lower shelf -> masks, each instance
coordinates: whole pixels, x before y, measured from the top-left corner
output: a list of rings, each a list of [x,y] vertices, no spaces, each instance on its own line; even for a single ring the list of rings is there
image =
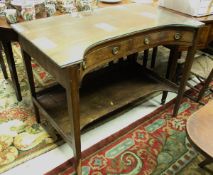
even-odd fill
[[[90,75],[83,80],[82,85],[80,89],[80,128],[82,129],[89,124],[110,113],[139,100],[147,95],[155,92],[164,90],[173,91],[174,89],[166,84],[161,82],[155,77],[144,72],[141,66],[140,66],[135,69],[127,69],[124,65],[124,67],[113,68],[110,72],[107,67],[103,70],[100,70]],[[49,115],[62,130],[66,134],[64,135],[69,135],[71,131],[70,120],[68,113],[67,107],[66,94],[65,90],[61,87],[57,87],[37,97],[37,101],[41,106]]]

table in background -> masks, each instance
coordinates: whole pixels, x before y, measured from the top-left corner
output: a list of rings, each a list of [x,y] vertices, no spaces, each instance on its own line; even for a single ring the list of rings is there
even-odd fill
[[[8,24],[5,17],[1,16],[0,17],[0,44],[3,46],[1,47],[0,48],[1,53],[2,51],[2,47],[5,53],[9,69],[12,81],[15,91],[16,96],[18,101],[21,101],[22,99],[20,86],[16,69],[14,57],[13,53],[12,46],[11,47],[12,42],[16,42],[18,41],[18,37],[16,32],[11,28],[10,24]],[[41,18],[45,18],[47,17],[46,13],[38,13],[36,17],[37,19]],[[4,63],[2,58],[1,60],[1,64],[3,67],[3,71],[4,75],[7,75],[6,71],[4,68]],[[18,22],[23,22],[24,20],[20,17],[18,17]],[[63,14],[57,11],[58,12],[54,15],[60,15]],[[7,78],[7,76],[4,77]]]
[[[177,14],[196,20],[205,24],[201,27],[196,47],[197,51],[199,49],[203,49],[212,53],[212,51],[210,48],[213,46],[209,46],[212,44],[213,40],[213,15],[209,15],[202,17],[195,17],[176,11],[167,8],[161,7],[162,8],[171,12],[175,14]],[[170,54],[169,56],[167,69],[166,78],[172,81],[177,82],[178,82],[180,76],[183,76],[181,72],[182,72],[181,66],[178,67],[178,59],[180,59],[183,51],[187,51],[188,47],[181,46],[175,47],[171,45],[163,45],[166,47],[170,49]],[[151,67],[152,68],[156,67],[155,66],[155,62],[156,62],[158,48],[154,47],[152,52]],[[145,65],[147,64],[148,54],[149,54],[149,50],[145,50],[144,53],[144,59]],[[164,92],[162,99],[162,104],[164,104],[166,100],[168,92]],[[170,70],[176,70],[178,71],[174,71],[170,72]],[[210,76],[209,79],[211,78]]]
[[[13,31],[8,23],[7,23],[5,18],[4,17],[0,17],[0,45],[1,43],[2,47],[0,47],[0,52],[2,52],[1,48],[2,49],[3,48],[5,53],[9,69],[12,81],[15,91],[16,96],[18,101],[21,101],[22,99],[20,87],[19,83],[14,59],[13,54],[11,43],[12,42],[18,41],[18,39],[17,34]],[[1,64],[2,65],[4,65],[3,58]],[[5,78],[7,78],[6,76]]]

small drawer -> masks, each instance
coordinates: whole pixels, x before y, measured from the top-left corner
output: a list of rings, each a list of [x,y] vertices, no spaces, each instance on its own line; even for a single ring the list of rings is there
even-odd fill
[[[91,69],[95,68],[115,59],[123,57],[133,53],[139,52],[145,49],[155,47],[153,46],[159,45],[170,44],[174,44],[181,43],[181,45],[192,45],[193,39],[193,32],[191,31],[166,30],[165,30],[161,31],[156,31],[148,33],[136,34],[132,36],[129,36],[120,40],[105,43],[96,47],[95,47],[88,52],[85,57],[84,61],[82,65],[83,70],[87,69]]]
[[[83,66],[84,68],[85,69],[91,66],[100,65],[114,59],[120,58],[129,54],[130,51],[131,53],[133,46],[133,39],[127,39],[119,42],[119,41],[107,44],[104,44],[104,46],[96,48],[95,49],[90,51],[85,57],[85,61]]]
[[[135,37],[133,46],[138,49],[140,48],[144,48],[144,47],[148,48],[152,47],[156,45],[161,45],[165,44],[181,42],[183,44],[187,45],[191,45],[193,41],[193,32],[187,31],[168,30],[165,30],[160,32],[148,33],[148,34]]]

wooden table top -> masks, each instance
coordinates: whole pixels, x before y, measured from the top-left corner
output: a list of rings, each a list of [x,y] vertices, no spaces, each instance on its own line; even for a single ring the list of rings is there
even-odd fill
[[[211,157],[213,158],[213,101],[210,102],[200,109],[189,118],[187,122],[187,131],[190,138],[194,144]]]
[[[44,53],[54,62],[60,67],[64,67],[78,63],[83,61],[84,55],[89,48],[104,42],[136,33],[165,26],[183,26],[195,28],[199,27],[204,24],[191,19],[171,12],[159,7],[149,5],[132,3],[134,4],[123,5],[112,7],[97,9],[92,15],[79,18],[75,18],[68,15],[55,16],[53,17],[26,22],[12,25],[13,29],[22,36],[33,43],[40,51]]]

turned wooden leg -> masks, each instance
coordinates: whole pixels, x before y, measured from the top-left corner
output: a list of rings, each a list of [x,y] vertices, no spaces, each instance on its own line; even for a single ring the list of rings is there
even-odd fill
[[[151,63],[151,68],[154,68],[155,66],[156,59],[158,48],[159,47],[154,47],[153,49]]]
[[[198,102],[201,100],[204,94],[207,89],[213,78],[213,69],[212,69],[208,77],[205,81],[203,86],[202,89],[201,89],[197,99]]]
[[[144,51],[143,64],[144,67],[148,66],[147,65],[148,57],[149,49],[145,50]]]
[[[16,69],[15,64],[15,63],[12,50],[11,43],[9,42],[4,42],[6,41],[2,42],[2,45],[4,49],[5,55],[6,53],[6,58],[8,63],[9,69],[11,76],[15,91],[16,95],[18,101],[21,101],[22,99],[20,87],[19,83]]]
[[[79,79],[80,81],[79,74],[79,70],[77,66],[75,67],[73,67],[68,70],[68,74],[67,76],[69,80],[67,86],[66,91],[68,106],[68,111],[71,123],[71,132],[72,140],[71,144],[70,144],[73,150],[74,156],[74,166],[77,174],[80,175],[81,175],[81,152],[80,127],[80,109],[79,104],[80,106],[79,95]]]
[[[22,55],[25,67],[26,75],[27,73],[28,82],[30,90],[31,96],[35,98],[36,98],[35,86],[34,81],[32,67],[31,62],[31,58],[23,49],[22,51]],[[38,107],[33,103],[34,110],[37,122],[40,123],[40,116]]]
[[[3,74],[4,78],[7,79],[8,79],[8,75],[6,69],[6,68],[3,57],[2,52],[3,52],[2,47],[0,42],[0,63]]]
[[[168,62],[166,75],[165,77],[170,80],[172,80],[170,81],[174,80],[175,75],[177,66],[177,60],[178,60],[180,56],[180,52],[178,50],[179,46],[173,46],[171,49]],[[164,104],[166,100],[168,93],[167,91],[163,91],[162,99],[161,100],[161,104]]]
[[[203,168],[207,165],[211,163],[213,163],[213,159],[209,157],[207,158],[206,159],[197,165],[201,168]]]

